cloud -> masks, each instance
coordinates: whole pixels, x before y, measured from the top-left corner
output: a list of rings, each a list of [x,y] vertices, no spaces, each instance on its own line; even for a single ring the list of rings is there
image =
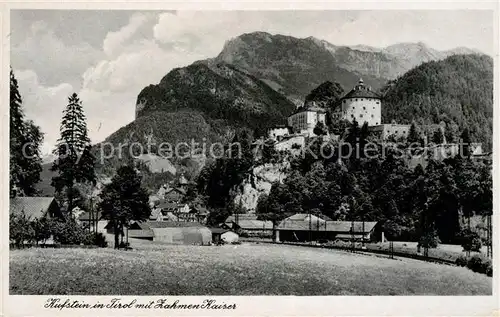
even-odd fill
[[[146,15],[142,14],[136,14],[131,16],[128,24],[119,30],[115,32],[109,32],[106,36],[104,40],[103,47],[104,52],[109,56],[114,54],[125,42],[133,37],[133,36],[139,29],[142,26],[146,23],[148,19]]]
[[[15,75],[18,81],[20,93],[23,101],[23,107],[26,118],[33,120],[41,129],[44,134],[44,143],[42,147],[42,152],[46,154],[50,153],[53,149],[59,136],[59,123],[62,116],[62,112],[67,104],[68,96],[73,92],[73,88],[70,84],[64,83],[54,86],[44,86],[40,84],[36,73],[32,70],[27,70],[23,71],[15,71]]]
[[[78,85],[78,79],[85,70],[91,65],[103,57],[103,53],[84,42],[74,45],[67,45],[55,36],[54,32],[47,28],[47,24],[42,21],[37,21],[31,24],[31,31],[25,39],[11,48],[11,63],[14,69],[25,70],[29,69],[34,71],[38,76],[38,80],[45,85],[55,85],[62,82],[70,82],[74,85]]]

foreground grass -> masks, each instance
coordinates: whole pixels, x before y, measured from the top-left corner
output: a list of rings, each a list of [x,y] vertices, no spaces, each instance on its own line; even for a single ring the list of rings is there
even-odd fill
[[[489,295],[492,291],[492,278],[473,272],[465,268],[442,265],[407,259],[392,260],[375,256],[351,254],[340,251],[279,245],[257,244],[245,244],[234,246],[210,247],[188,246],[173,246],[150,243],[133,245],[135,249],[131,251],[116,251],[112,249],[41,249],[14,250],[10,251],[10,293],[27,295],[68,294],[112,295],[333,295]]]

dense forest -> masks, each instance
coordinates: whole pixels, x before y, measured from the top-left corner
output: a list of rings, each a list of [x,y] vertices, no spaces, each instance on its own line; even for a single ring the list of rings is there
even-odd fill
[[[288,216],[298,213],[309,213],[325,215],[335,220],[381,221],[389,239],[418,240],[429,234],[444,243],[457,243],[463,231],[463,219],[477,215],[489,215],[492,210],[492,177],[490,164],[476,161],[469,156],[450,158],[440,161],[430,158],[426,167],[410,168],[400,153],[408,148],[410,142],[387,148],[375,142],[369,148],[365,145],[373,139],[368,132],[366,124],[360,128],[353,123],[343,145],[332,144],[330,155],[320,156],[320,147],[324,140],[320,136],[313,141],[312,152],[291,160],[291,169],[283,183],[275,183],[268,195],[260,196],[256,211],[262,219],[270,219],[276,223]],[[223,158],[204,168],[198,179],[198,193],[213,211],[211,215],[214,224],[233,212],[246,212],[231,203],[235,189],[251,168],[253,160],[249,151],[249,156],[240,159]],[[369,154],[358,157],[340,158],[341,147],[349,145],[364,153],[365,146]]]
[[[432,61],[416,67],[397,79],[388,83],[383,90],[383,103],[382,112],[383,122],[390,122],[394,119],[399,123],[410,123],[414,121],[421,124],[429,124],[443,122],[450,126],[457,125],[460,130],[468,128],[473,142],[481,142],[486,150],[492,150],[493,104],[493,60],[487,55],[455,55],[440,61]]]

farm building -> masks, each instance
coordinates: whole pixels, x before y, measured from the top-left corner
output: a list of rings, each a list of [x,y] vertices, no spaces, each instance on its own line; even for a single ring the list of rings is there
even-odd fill
[[[239,235],[236,233],[227,229],[219,228],[209,228],[212,233],[212,242],[216,244],[218,244],[222,242],[225,243],[230,243],[237,242],[239,239]]]
[[[108,221],[103,219],[101,219],[101,213],[97,211],[94,213],[92,213],[85,211],[79,215],[77,219],[85,228],[89,228],[90,232],[96,229],[97,232],[105,232],[106,230],[105,228],[108,223]],[[97,228],[95,228],[96,226],[96,222],[97,224]]]
[[[325,220],[314,215],[304,214],[297,214],[283,220],[277,228],[276,236],[278,241],[307,241],[328,240],[332,241],[337,239],[344,240],[354,240],[377,241],[384,240],[384,236],[377,222],[347,221],[337,221]]]
[[[16,197],[10,199],[10,214],[20,215],[24,213],[30,220],[45,218],[58,218],[62,217],[62,213],[59,205],[54,197]]]
[[[142,223],[135,222],[131,225],[128,231],[128,237],[155,241],[159,241],[171,244],[200,245],[209,245],[212,240],[212,232],[207,227],[195,222],[183,222],[161,221],[150,221]]]
[[[272,235],[273,225],[271,221],[258,220],[256,214],[236,214],[228,217],[225,222],[223,226],[224,227],[238,232],[242,235],[254,236],[259,235],[259,236],[266,235]]]

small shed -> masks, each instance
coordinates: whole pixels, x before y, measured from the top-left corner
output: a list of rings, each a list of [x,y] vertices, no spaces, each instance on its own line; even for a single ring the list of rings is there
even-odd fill
[[[225,243],[230,244],[228,243],[238,242],[239,238],[238,234],[230,230],[222,228],[210,228],[210,229],[212,233],[212,242],[216,244]]]

